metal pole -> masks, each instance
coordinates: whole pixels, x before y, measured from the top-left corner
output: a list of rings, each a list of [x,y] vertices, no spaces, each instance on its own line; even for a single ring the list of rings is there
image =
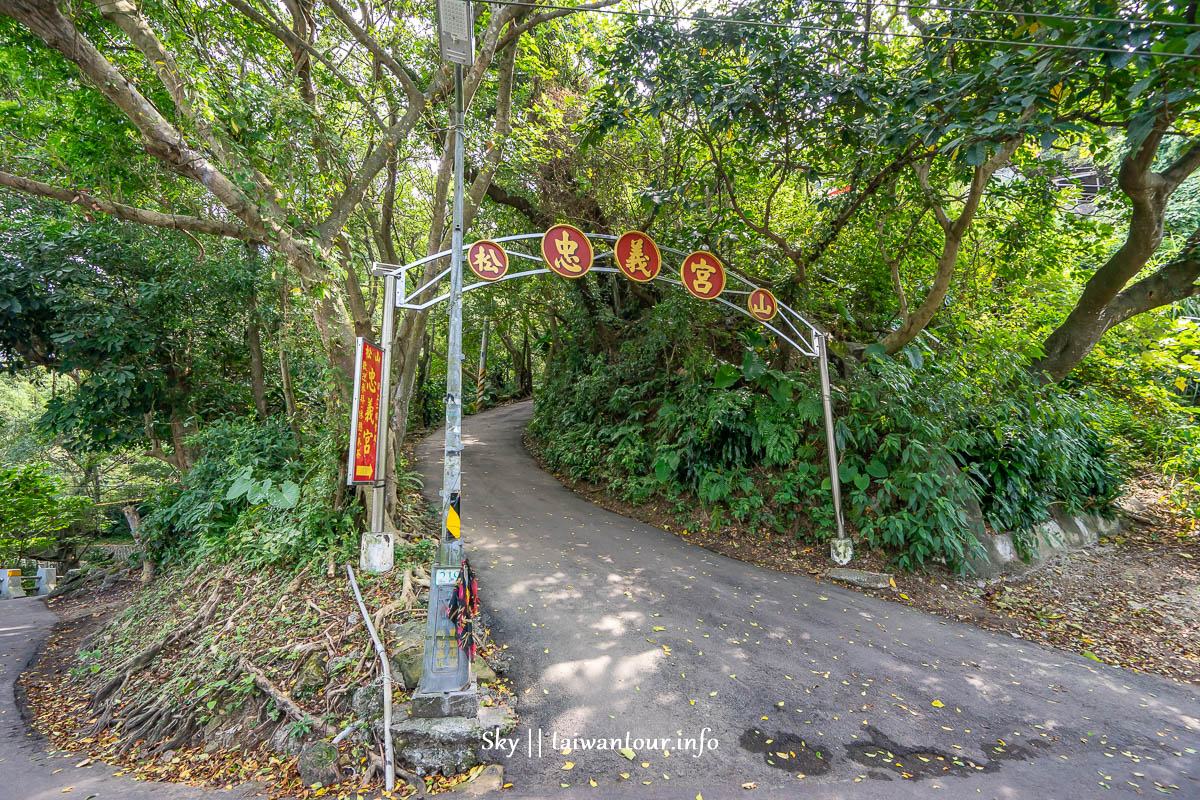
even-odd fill
[[[394,791],[395,779],[394,752],[391,729],[392,707],[392,682],[389,655],[379,639],[362,597],[352,569],[348,563],[346,567],[352,589],[369,635],[380,661],[383,681],[383,721],[385,752],[385,787],[388,792]],[[334,739],[334,744],[351,729],[347,728]]]
[[[454,182],[449,311],[445,439],[441,541],[432,571],[422,675],[410,706],[410,713],[416,717],[476,716],[478,712],[477,694],[470,678],[470,663],[457,643],[455,626],[446,613],[459,576],[464,552],[461,537],[460,507],[462,432],[462,330],[464,162],[463,122],[463,66],[456,64],[454,68],[455,92],[452,130],[454,138]]]
[[[370,533],[364,537],[360,557],[360,567],[365,571],[376,573],[386,573],[394,567],[394,538],[392,533],[385,530],[385,501],[387,480],[390,378],[395,305],[395,277],[389,274],[385,279],[385,301],[383,309],[381,344],[382,351],[376,457],[375,479],[371,491],[370,520]]]
[[[462,359],[462,302],[463,268],[462,259],[464,199],[463,85],[463,67],[456,64],[454,68],[455,90],[453,131],[454,139],[454,166],[453,219],[451,250],[451,281],[449,311],[445,443],[442,520],[446,522],[450,508],[457,507],[461,486]],[[458,563],[462,557],[462,547],[459,537],[451,535],[443,523],[441,551],[444,556],[441,563]]]
[[[474,407],[475,413],[479,413],[483,407],[483,401],[482,397],[485,386],[486,366],[487,346],[489,322],[485,317],[484,324],[481,338],[479,364],[477,375],[476,390],[476,395]]]
[[[823,334],[814,335],[817,345],[821,390],[830,474],[831,489],[834,506],[837,529],[837,538],[831,542],[831,558],[840,565],[844,565],[850,561],[853,551],[852,543],[846,534],[841,499],[837,449],[831,402],[831,391],[827,355],[827,335]]]

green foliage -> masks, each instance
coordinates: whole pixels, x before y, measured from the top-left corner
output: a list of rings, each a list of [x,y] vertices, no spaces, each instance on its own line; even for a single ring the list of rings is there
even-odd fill
[[[340,510],[334,506],[334,487],[328,482],[329,462],[342,454],[325,440],[302,451],[285,424],[278,422],[261,423],[255,420],[227,420],[208,425],[188,443],[204,454],[178,485],[167,486],[146,502],[142,531],[147,547],[165,562],[193,561],[210,557],[220,560],[238,558],[249,564],[288,564],[327,556],[331,551],[343,558],[353,554],[355,542],[352,505]]]
[[[970,545],[964,510],[977,501],[987,523],[995,530],[1014,531],[1019,548],[1030,547],[1032,527],[1049,519],[1050,505],[1061,504],[1072,515],[1087,511],[1106,511],[1118,492],[1123,475],[1102,434],[1098,418],[1082,400],[1057,387],[1038,385],[1022,364],[978,352],[969,357],[952,354],[917,361],[871,358],[865,368],[867,378],[850,391],[850,404],[845,413],[849,429],[842,476],[855,483],[850,495],[868,488],[865,472],[879,488],[872,502],[867,503],[858,525],[869,541],[891,547],[907,546],[918,564],[935,554],[957,565]],[[922,531],[923,542],[911,541],[913,531]]]
[[[861,8],[753,1],[712,11],[748,21],[803,23],[804,28],[568,15],[526,31],[517,47],[513,111],[498,106],[498,70],[486,68],[467,121],[467,160],[486,175],[503,142],[488,201],[475,212],[473,237],[536,229],[550,217],[598,230],[650,229],[663,244],[710,249],[848,342],[878,342],[928,293],[946,234],[932,207],[956,217],[975,170],[1018,132],[1025,142],[987,187],[926,333],[891,361],[872,357],[836,382],[841,474],[851,518],[863,536],[909,566],[942,559],[959,566],[969,544],[963,510],[977,501],[991,525],[1025,531],[1044,517],[1048,503],[1101,508],[1116,489],[1111,447],[1128,459],[1172,470],[1184,498],[1199,479],[1189,413],[1195,402],[1194,345],[1161,343],[1160,316],[1106,339],[1064,391],[1032,385],[1020,370],[1121,240],[1129,204],[1110,179],[1166,108],[1174,117],[1156,158],[1160,170],[1192,147],[1197,120],[1196,62],[1164,57],[1200,46],[1184,29],[1078,19],[1082,3],[1041,3],[1042,16],[874,6],[867,36]],[[404,67],[388,70],[320,3],[305,12],[318,56],[299,67],[290,47],[256,20],[196,3],[138,6],[173,57],[189,103],[177,107],[146,57],[88,3],[71,9],[72,23],[271,221],[265,246],[135,227],[7,191],[0,197],[0,367],[45,366],[61,379],[32,406],[1,400],[0,444],[11,461],[38,460],[50,440],[65,454],[74,483],[100,486],[101,458],[158,459],[175,471],[145,507],[150,549],[169,560],[244,556],[257,563],[293,560],[348,546],[352,515],[332,481],[346,437],[334,383],[340,342],[381,312],[376,295],[355,304],[354,275],[377,257],[409,262],[441,239],[433,173],[448,112],[435,49],[421,31],[429,8],[365,5],[371,36]],[[833,530],[815,375],[710,308],[674,297],[650,311],[662,286],[630,287],[601,276],[578,282],[511,282],[471,295],[465,314],[471,368],[485,318],[492,324],[488,403],[532,393],[535,367],[550,366],[534,427],[556,467],[616,486],[626,498],[703,505],[710,520],[821,540]],[[64,58],[23,25],[0,16],[0,167],[71,193],[234,224],[247,216],[206,181],[188,180],[143,145],[133,124]],[[417,374],[408,423],[413,430],[442,420],[446,327],[432,314],[422,350],[397,359]],[[1162,259],[1177,254],[1200,218],[1195,176],[1169,205]],[[1098,168],[1102,184],[1095,216],[1067,212],[1079,195],[1055,184],[1074,167]],[[410,80],[434,98],[409,136],[403,102]],[[1147,0],[1137,14],[1177,22],[1185,12],[1179,4]],[[258,401],[267,422],[238,419]],[[1104,53],[1073,48],[1093,46],[1144,51]],[[254,397],[250,375],[262,376],[265,391]],[[270,416],[292,409],[289,429]],[[480,25],[502,10],[485,6]]]
[[[5,219],[0,224],[0,366],[12,370],[37,365],[75,374],[76,384],[51,398],[41,425],[76,450],[110,451],[129,445],[148,446],[148,437],[171,441],[171,423],[186,425],[193,416],[225,412],[232,407],[253,407],[246,384],[226,377],[248,361],[242,341],[250,318],[259,266],[238,243],[216,243],[205,260],[197,260],[193,243],[181,235],[156,233],[106,220],[88,226],[37,203],[31,207],[0,197]]]
[[[1070,380],[1077,385],[1087,385],[1097,396],[1097,412],[1120,450],[1142,470],[1161,470],[1167,479],[1174,504],[1192,517],[1200,517],[1200,428],[1196,418],[1200,396],[1200,325],[1195,318],[1183,316],[1173,319],[1167,314],[1147,315],[1103,339]]]
[[[87,498],[69,494],[65,485],[51,475],[49,465],[42,463],[32,463],[19,466],[0,466],[0,562],[53,549],[62,533],[78,519],[83,509],[89,505]]]
[[[550,465],[579,479],[609,483],[625,500],[641,503],[660,496],[682,513],[700,503],[714,528],[729,520],[755,531],[787,534],[819,542],[834,534],[819,390],[812,364],[789,372],[770,367],[774,349],[754,331],[715,356],[693,346],[676,365],[675,337],[687,333],[695,304],[672,298],[652,309],[638,329],[645,334],[625,341],[617,355],[589,355],[577,344],[563,354],[538,400],[531,430]],[[1048,517],[1051,503],[1062,503],[1071,513],[1106,509],[1119,488],[1121,474],[1086,403],[1062,388],[1038,386],[1012,359],[924,353],[914,348],[900,359],[870,358],[836,386],[836,434],[841,455],[839,471],[849,518],[869,545],[889,551],[902,569],[940,561],[961,570],[974,543],[967,510],[977,502],[990,526],[1023,534]],[[697,327],[692,342],[704,336]]]

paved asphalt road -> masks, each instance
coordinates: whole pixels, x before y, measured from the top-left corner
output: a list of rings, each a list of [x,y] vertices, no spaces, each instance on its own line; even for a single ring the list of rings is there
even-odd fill
[[[246,788],[223,791],[206,790],[174,784],[137,782],[125,777],[114,777],[115,768],[99,762],[77,767],[86,758],[78,754],[49,754],[46,741],[30,732],[15,703],[14,684],[58,619],[40,598],[26,598],[15,600],[0,600],[0,797],[15,800],[46,800],[66,798],[77,800],[210,800],[217,798],[237,798],[245,795]]]
[[[1190,687],[1101,665],[1078,656],[951,622],[807,578],[760,569],[691,545],[676,536],[601,509],[572,493],[538,467],[521,445],[521,431],[533,408],[527,402],[468,418],[464,427],[464,528],[492,632],[512,658],[508,673],[519,686],[521,722],[513,755],[499,755],[516,796],[670,798],[848,798],[967,797],[1053,799],[1158,794],[1158,784],[1179,798],[1200,798],[1200,692]],[[441,487],[441,434],[417,446],[431,499]],[[551,749],[565,737],[586,739],[565,756]],[[623,746],[626,735],[636,751],[632,761],[600,744]]]

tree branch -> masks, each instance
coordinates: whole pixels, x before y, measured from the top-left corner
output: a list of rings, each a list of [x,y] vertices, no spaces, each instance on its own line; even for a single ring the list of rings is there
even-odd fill
[[[932,160],[932,156],[927,160],[918,161],[914,166],[920,187],[925,198],[936,219],[944,232],[948,234],[952,229],[953,223],[938,200],[936,195],[930,183],[929,176]]]
[[[326,56],[308,42],[298,36],[292,31],[272,21],[242,0],[229,0],[229,3],[244,15],[264,28],[287,46],[301,49],[322,63],[341,84],[347,88],[358,103],[364,108],[378,128],[383,131],[386,127],[371,104],[363,96],[356,85]]]
[[[1194,142],[1174,163],[1161,173],[1163,177],[1173,189],[1177,187],[1200,167],[1200,142]]]
[[[552,216],[523,196],[515,194],[493,181],[488,184],[486,195],[489,199],[496,203],[513,209],[528,219],[535,228],[542,229],[548,228],[554,224],[554,220]]]
[[[508,46],[522,34],[535,27],[548,21],[568,15],[572,13],[600,9],[614,5],[620,0],[598,0],[598,1],[568,8],[562,8],[546,11],[532,16],[520,24],[512,27],[499,42],[497,46],[498,51]]]
[[[0,185],[27,194],[49,198],[124,220],[152,226],[255,242],[262,242],[262,237],[257,236],[243,226],[218,220],[186,215],[164,213],[113,202],[95,197],[82,190],[54,186],[31,179],[0,171]]]
[[[511,120],[511,105],[514,71],[518,45],[514,44],[501,52],[498,68],[499,72],[493,139],[485,156],[484,166],[473,179],[467,195],[467,206],[464,210],[464,229],[470,227],[494,175],[501,163],[504,147],[512,131]]]
[[[409,99],[409,105],[423,106],[425,98],[408,70],[383,48],[377,39],[360,26],[349,11],[336,0],[324,0],[325,4],[339,21],[345,26],[352,36],[390,70],[400,82]]]
[[[262,223],[257,209],[239,187],[198,151],[189,146],[181,133],[163,117],[156,107],[64,17],[54,0],[6,0],[2,11],[24,25],[78,68],[97,90],[130,120],[142,136],[148,152],[182,174],[191,178],[207,188],[232,213],[254,229]]]
[[[1111,302],[1104,317],[1106,331],[1138,314],[1200,294],[1200,287],[1195,284],[1200,275],[1200,228],[1196,229],[1189,237],[1179,255],[1152,274],[1123,290]]]

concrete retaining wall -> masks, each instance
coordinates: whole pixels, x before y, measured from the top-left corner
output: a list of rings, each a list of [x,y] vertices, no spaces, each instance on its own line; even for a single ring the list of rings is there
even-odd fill
[[[110,545],[103,544],[92,546],[91,552],[96,553],[106,553],[110,555],[115,562],[122,562],[131,557],[134,553],[139,552],[139,548],[135,545],[131,544],[123,545]],[[86,553],[83,558],[86,560]]]
[[[987,533],[978,508],[969,509],[970,524],[975,537],[982,545],[983,553],[972,554],[968,561],[977,577],[986,578],[1024,573],[1036,568],[1048,559],[1063,553],[1096,543],[1100,537],[1111,535],[1119,531],[1121,522],[1117,519],[1106,519],[1099,515],[1090,513],[1077,516],[1068,515],[1059,505],[1051,506],[1051,519],[1035,527],[1033,532],[1036,554],[1027,563],[1018,555],[1014,540],[1015,534],[1008,532]]]

